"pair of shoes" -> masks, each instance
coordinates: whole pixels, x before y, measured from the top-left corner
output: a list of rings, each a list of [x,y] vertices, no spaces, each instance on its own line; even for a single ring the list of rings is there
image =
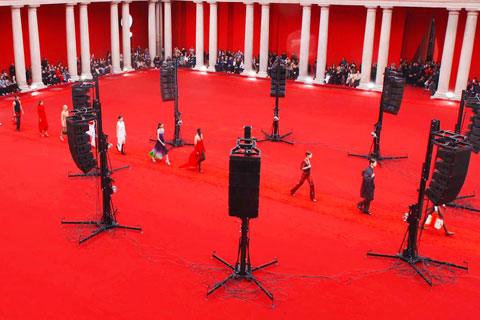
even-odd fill
[[[364,213],[368,215],[372,215],[372,213],[368,211],[362,211],[362,213]]]
[[[172,164],[168,161],[166,161],[166,164],[170,166]]]
[[[317,200],[315,199],[310,199],[314,202],[317,202]]]
[[[154,157],[151,157],[152,160],[155,164],[156,161]]]
[[[360,201],[357,205],[357,208],[361,211],[363,211],[362,208],[361,202]]]
[[[60,140],[63,141],[64,141],[64,139],[61,135],[60,137]]]
[[[48,133],[45,133],[45,136],[48,137],[49,137]]]
[[[122,155],[126,155],[127,154],[122,151],[121,153]]]
[[[291,191],[290,193],[292,197],[295,197],[295,193]]]
[[[446,235],[449,236],[453,236],[455,233],[454,232],[446,231]]]

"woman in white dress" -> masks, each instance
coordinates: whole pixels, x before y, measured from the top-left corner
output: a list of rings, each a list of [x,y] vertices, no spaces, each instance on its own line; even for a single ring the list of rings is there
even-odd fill
[[[117,150],[123,155],[125,155],[124,150],[124,145],[126,141],[126,130],[122,115],[118,117],[116,134],[117,136]]]

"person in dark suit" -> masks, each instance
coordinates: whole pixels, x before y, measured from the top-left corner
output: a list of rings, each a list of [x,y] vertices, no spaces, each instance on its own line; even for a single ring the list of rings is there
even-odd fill
[[[16,128],[19,132],[20,131],[20,127],[21,115],[25,113],[24,112],[20,101],[18,95],[15,95],[15,99],[13,103],[13,108],[14,116],[16,120]]]
[[[293,188],[292,188],[290,192],[291,196],[295,197],[295,192],[302,186],[306,179],[307,180],[308,180],[310,187],[310,197],[313,202],[316,202],[315,195],[313,179],[311,175],[311,164],[310,160],[312,157],[312,153],[309,151],[306,152],[306,156],[305,158],[301,164],[302,175],[300,180],[298,184]]]
[[[366,214],[371,215],[371,212],[369,211],[371,202],[374,198],[375,183],[374,182],[375,174],[373,169],[377,163],[375,159],[370,159],[370,164],[362,173],[363,179],[360,194],[364,200],[358,203],[357,206],[361,211]]]

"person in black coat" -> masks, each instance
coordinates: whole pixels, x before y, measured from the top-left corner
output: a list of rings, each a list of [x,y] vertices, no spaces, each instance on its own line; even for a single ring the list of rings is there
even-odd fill
[[[375,183],[374,182],[375,174],[373,169],[377,164],[375,159],[370,159],[370,164],[362,173],[363,179],[360,194],[364,200],[358,203],[357,207],[365,214],[371,215],[371,212],[369,211],[371,202],[374,198]]]

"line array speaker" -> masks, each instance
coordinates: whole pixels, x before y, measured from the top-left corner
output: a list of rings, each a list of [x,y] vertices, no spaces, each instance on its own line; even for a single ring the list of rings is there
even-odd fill
[[[160,77],[161,93],[162,101],[170,101],[175,100],[175,95],[176,87],[174,74],[175,72],[175,67],[171,61],[165,61],[160,68]]]
[[[285,97],[286,77],[286,61],[278,57],[277,58],[270,68],[271,86],[270,96],[275,97],[277,93],[277,86],[279,93],[279,97]]]
[[[89,129],[89,122],[95,120],[97,116],[91,115],[85,116],[75,116],[67,117],[67,135],[70,152],[75,163],[82,172],[87,173],[97,166],[97,162],[93,155],[90,140],[90,136],[86,133]]]
[[[435,205],[442,205],[450,202],[456,199],[462,188],[466,178],[468,171],[471,153],[471,148],[468,146],[438,147],[434,172],[428,189],[426,190],[426,194],[433,203]]]
[[[392,114],[397,115],[400,109],[403,97],[405,84],[406,80],[399,71],[397,72],[387,67],[385,70],[384,81],[381,101],[381,105],[384,112]]]
[[[229,165],[229,215],[241,218],[258,218],[259,200],[260,170],[261,158],[257,156],[250,157],[246,156],[231,155]]]

